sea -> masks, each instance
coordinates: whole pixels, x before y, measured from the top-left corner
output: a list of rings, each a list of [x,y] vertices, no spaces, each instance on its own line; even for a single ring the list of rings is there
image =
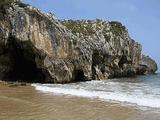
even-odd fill
[[[103,101],[120,103],[124,105],[129,105],[139,107],[143,109],[150,108],[156,109],[160,110],[160,73],[156,73],[158,74],[151,75],[139,76],[127,78],[119,78],[104,80],[98,81],[100,80],[95,80],[83,82],[79,82],[66,84],[42,84],[38,83],[36,84],[32,84],[33,87],[40,92],[59,95],[64,95],[73,96],[84,97],[92,99],[97,99]]]

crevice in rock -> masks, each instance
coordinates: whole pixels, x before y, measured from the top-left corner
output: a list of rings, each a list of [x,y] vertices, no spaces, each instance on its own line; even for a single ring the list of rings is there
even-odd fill
[[[119,67],[122,68],[123,68],[123,65],[128,62],[127,61],[127,60],[125,56],[122,56],[118,64]]]
[[[43,82],[45,80],[45,76],[42,71],[43,70],[38,68],[36,63],[35,58],[36,57],[34,51],[29,42],[21,42],[17,40],[13,37],[11,37],[9,38],[8,49],[9,55],[11,63],[11,69],[7,77],[8,77],[8,80],[15,81],[32,82]]]
[[[96,72],[95,68],[98,64],[100,66],[103,62],[104,61],[103,56],[100,55],[98,51],[94,51],[92,55],[92,79],[95,80],[96,79],[95,75],[96,77]],[[103,73],[103,70],[102,71]]]
[[[73,74],[74,76],[74,81],[78,81],[76,82],[82,81],[86,81],[84,73],[82,70],[74,70]]]

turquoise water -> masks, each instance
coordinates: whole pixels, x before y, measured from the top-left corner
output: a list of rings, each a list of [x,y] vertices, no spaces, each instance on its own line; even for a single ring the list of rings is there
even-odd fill
[[[46,93],[61,94],[70,95],[84,97],[95,99],[99,99],[105,101],[110,101],[115,102],[115,101],[123,103],[132,104],[132,105],[149,107],[154,108],[160,108],[160,74],[155,74],[157,75],[136,76],[138,77],[128,78],[122,78],[107,80],[99,81],[95,80],[91,81],[74,83],[66,84],[31,84],[38,90]]]

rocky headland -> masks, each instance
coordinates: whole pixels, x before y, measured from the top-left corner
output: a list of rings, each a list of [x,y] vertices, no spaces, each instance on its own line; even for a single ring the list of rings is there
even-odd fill
[[[32,82],[55,83],[65,83],[81,81],[92,80],[102,80],[110,78],[121,77],[125,77],[138,75],[155,73],[157,69],[157,65],[154,60],[142,54],[142,47],[139,43],[134,40],[129,36],[127,28],[119,22],[113,21],[108,21],[99,19],[93,20],[60,20],[50,13],[43,13],[38,9],[29,5],[19,2],[1,5],[0,6],[0,79],[5,80],[21,81]]]

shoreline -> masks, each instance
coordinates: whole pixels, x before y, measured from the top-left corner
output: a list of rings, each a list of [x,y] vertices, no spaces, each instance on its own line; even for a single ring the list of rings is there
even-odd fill
[[[39,92],[43,94],[47,94],[57,96],[66,96],[70,97],[81,98],[89,100],[93,100],[109,103],[114,104],[118,104],[123,107],[132,107],[136,109],[145,110],[158,110],[160,113],[160,109],[159,108],[146,106],[140,105],[135,104],[137,103],[132,103],[125,101],[123,103],[123,101],[108,99],[109,100],[103,99],[101,99],[97,97],[89,97],[81,96],[70,94],[61,93],[42,91],[38,89],[36,89],[36,87],[32,84],[39,84],[37,83],[30,83],[26,82],[14,81],[8,81],[0,80],[0,87],[18,88],[23,88],[25,87],[30,89],[30,88],[35,90],[35,91]]]
[[[146,111],[141,110],[135,107],[122,105],[118,103],[114,103],[101,101],[96,99],[91,99],[87,98],[79,97],[64,95],[59,95],[47,93],[43,93],[39,91],[36,91],[35,88],[29,85],[24,86],[12,87],[4,85],[3,86],[0,81],[0,84],[0,115],[0,119],[3,120],[17,120],[15,119],[24,120],[32,119],[45,120],[43,119],[52,120],[83,120],[87,120],[91,119],[96,120],[146,120],[157,120],[160,116],[157,112],[157,114],[152,112]]]
[[[14,87],[27,86],[31,86],[31,83],[24,82],[14,81],[8,81],[0,80],[0,86],[3,86]]]

